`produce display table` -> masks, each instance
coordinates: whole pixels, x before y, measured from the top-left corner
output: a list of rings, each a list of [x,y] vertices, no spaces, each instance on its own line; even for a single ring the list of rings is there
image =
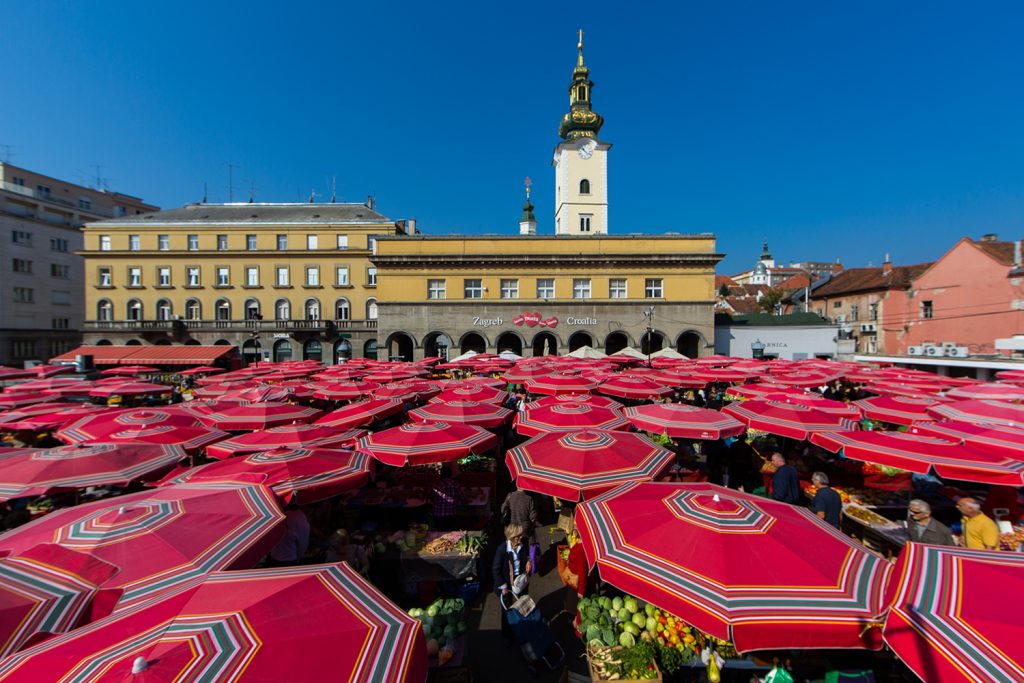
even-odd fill
[[[1024,526],[1018,525],[1013,527],[1013,532],[1001,534],[1000,539],[1000,550],[1019,551],[1024,543]]]
[[[465,578],[478,575],[478,567],[479,555],[457,552],[427,553],[422,551],[402,551],[400,557],[402,580],[411,583],[426,581],[445,581]],[[426,543],[444,534],[439,532],[428,532]],[[469,531],[469,535],[480,536],[482,532]]]
[[[844,504],[841,525],[842,530],[859,539],[868,546],[891,555],[898,553],[910,538],[905,526],[887,519],[868,508],[854,503]]]

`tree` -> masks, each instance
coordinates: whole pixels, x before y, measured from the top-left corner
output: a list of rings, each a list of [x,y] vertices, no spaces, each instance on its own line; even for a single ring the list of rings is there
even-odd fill
[[[724,298],[730,296],[730,290],[727,284],[723,283],[718,291],[718,296]]]
[[[786,294],[783,289],[773,288],[766,291],[758,301],[758,306],[764,313],[775,314],[777,308]]]

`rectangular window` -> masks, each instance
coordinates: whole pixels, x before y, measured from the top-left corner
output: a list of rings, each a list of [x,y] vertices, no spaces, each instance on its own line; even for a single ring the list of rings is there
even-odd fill
[[[627,280],[624,278],[614,278],[609,280],[609,298],[614,299],[623,299],[627,298]]]
[[[28,358],[35,355],[35,340],[14,340],[12,343],[12,355],[16,358]]]
[[[225,267],[217,267],[216,273],[217,279],[217,287],[225,287],[230,286],[230,271],[229,267]]]
[[[307,266],[305,269],[305,282],[306,286],[320,286],[319,270],[319,266]]]
[[[69,240],[62,238],[50,238],[50,247],[51,251],[61,252],[65,252],[65,253],[69,251]]]
[[[163,287],[167,287],[171,286],[171,267],[158,267],[158,286]]]
[[[246,250],[253,251],[257,249],[257,235],[253,234],[246,234]]]
[[[573,280],[573,298],[578,299],[587,299],[591,298],[591,279],[587,278],[579,278]]]
[[[539,278],[536,286],[537,294],[537,298],[544,299],[551,299],[555,298],[555,283],[554,279],[548,278]]]
[[[923,301],[921,304],[921,319],[932,319],[934,311],[933,310],[933,301]]]
[[[348,236],[339,234],[337,237],[337,250],[348,250]]]
[[[427,284],[427,298],[431,300],[441,300],[446,299],[446,281],[443,279],[428,279]]]
[[[500,298],[505,299],[519,299],[519,279],[502,279],[500,285]]]
[[[98,272],[99,278],[98,283],[100,287],[112,287],[112,273],[110,267],[99,267]]]
[[[79,197],[78,202],[78,208],[85,210],[92,210],[92,203],[90,198],[84,197]]]
[[[283,251],[287,250],[288,246],[288,236],[285,234],[278,234],[276,238],[277,248],[278,251]]]
[[[62,264],[51,264],[50,270],[51,272],[51,277],[58,279],[70,279],[70,266]]]
[[[869,311],[870,321],[878,321],[878,303],[870,304]]]
[[[32,244],[32,233],[18,230],[14,230],[12,233],[12,243],[31,247]]]
[[[123,217],[127,215],[127,208],[123,206],[115,206],[115,217]]]
[[[199,251],[199,236],[196,234],[188,234],[187,239],[188,251]]]
[[[312,235],[306,234],[306,250],[318,250],[318,235]]]
[[[217,251],[226,251],[228,248],[228,236],[225,234],[217,234]]]
[[[55,305],[71,305],[71,292],[64,290],[51,290],[51,303]]]
[[[833,304],[833,308],[836,309],[841,308],[842,304],[842,301],[835,301]]]
[[[37,184],[36,191],[45,198],[49,198],[51,193],[51,187],[40,184]]]
[[[19,186],[23,187],[24,185],[24,178],[18,177],[14,176],[16,177],[12,177],[13,184]]]
[[[376,238],[371,236],[367,238],[367,248],[374,254],[376,254],[376,242],[377,242]]]
[[[259,271],[258,267],[253,267],[249,266],[251,267],[246,267],[246,286],[253,287],[259,286]]]
[[[111,239],[109,235],[99,235],[99,250],[104,251],[111,251]]]
[[[142,287],[142,269],[139,267],[131,267],[128,271],[128,287]]]
[[[129,251],[140,251],[140,235],[129,235]]]
[[[14,301],[20,303],[33,303],[34,299],[34,291],[32,288],[22,287],[14,287]]]
[[[52,318],[52,329],[56,329],[63,330],[69,329],[69,318]]]
[[[645,298],[664,298],[663,280],[660,278],[647,278],[645,282]]]
[[[33,262],[30,260],[14,258],[12,264],[12,268],[15,273],[31,274],[33,269]]]
[[[197,287],[201,286],[200,267],[187,267],[187,282],[189,287]]]
[[[464,298],[469,299],[479,299],[483,298],[483,287],[481,279],[464,279]]]
[[[169,235],[167,234],[159,234],[158,237],[158,250],[162,251],[166,251],[170,250]]]
[[[276,285],[283,287],[289,286],[290,279],[289,276],[289,269],[287,266],[281,267],[280,266],[276,268]]]
[[[377,267],[368,267],[367,270],[367,286],[377,286]]]
[[[580,215],[580,232],[591,232],[591,223],[592,215]]]
[[[350,283],[349,278],[349,266],[336,266],[336,285],[341,286],[349,286]]]
[[[852,321],[858,321],[859,317],[859,305],[851,305],[850,310],[850,315],[849,319]]]

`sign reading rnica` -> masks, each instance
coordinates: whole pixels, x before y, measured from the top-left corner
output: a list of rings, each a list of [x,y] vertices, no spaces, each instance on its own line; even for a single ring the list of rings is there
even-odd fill
[[[558,316],[552,316],[545,319],[539,312],[525,312],[517,315],[510,320],[516,326],[551,328],[556,328],[560,322]],[[592,316],[580,317],[566,316],[564,323],[569,326],[577,326],[598,325],[598,320]],[[504,321],[502,317],[488,318],[477,316],[472,319],[473,326],[485,327],[494,327],[503,325]]]

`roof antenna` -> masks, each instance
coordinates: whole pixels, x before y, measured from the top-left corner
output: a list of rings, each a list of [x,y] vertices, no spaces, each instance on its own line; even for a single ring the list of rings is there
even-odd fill
[[[331,178],[331,196],[330,203],[335,204],[337,199],[336,194],[336,175],[332,173]]]
[[[202,203],[204,204],[208,202],[208,188],[207,183],[204,179],[203,184],[203,192]]]
[[[247,202],[251,204],[254,203],[254,183],[252,180],[250,183],[250,187],[249,202]]]

